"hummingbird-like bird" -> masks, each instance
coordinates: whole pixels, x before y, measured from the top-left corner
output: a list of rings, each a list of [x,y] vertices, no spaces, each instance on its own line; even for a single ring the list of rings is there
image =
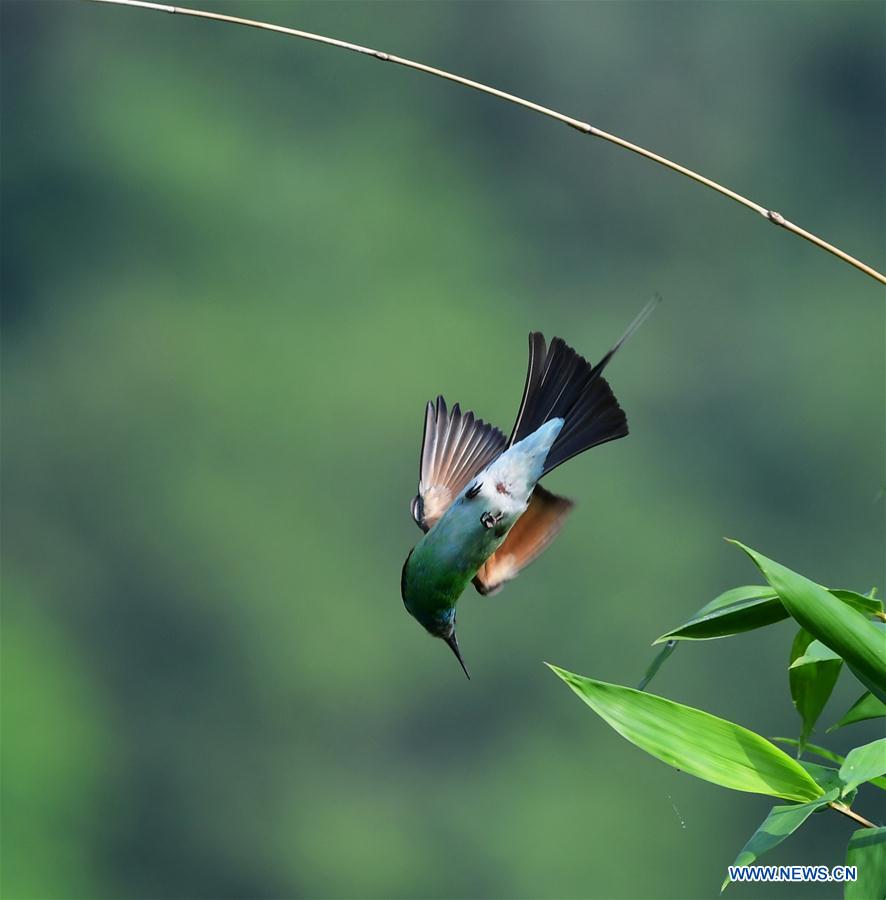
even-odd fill
[[[587,449],[628,435],[627,419],[602,373],[615,354],[654,309],[657,297],[643,309],[618,342],[593,366],[560,338],[554,338],[549,347],[542,333],[530,332],[528,369],[522,400],[510,437],[456,405],[449,411],[442,395],[427,405],[421,454],[419,490],[411,505],[412,517],[425,533],[406,558],[401,575],[401,595],[407,611],[431,634],[446,641],[470,679],[456,636],[456,602],[471,581],[482,596],[495,593],[544,551],[559,532],[574,503],[552,493],[537,482],[562,463]]]

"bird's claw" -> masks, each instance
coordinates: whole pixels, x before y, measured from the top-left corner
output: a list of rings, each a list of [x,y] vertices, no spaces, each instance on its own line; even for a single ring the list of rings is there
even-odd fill
[[[490,529],[494,527],[503,517],[502,511],[494,515],[488,511],[485,511],[480,518],[480,522],[485,528]]]

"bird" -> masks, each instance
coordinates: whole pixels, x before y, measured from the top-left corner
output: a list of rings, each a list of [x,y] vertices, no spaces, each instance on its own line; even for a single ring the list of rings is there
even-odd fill
[[[401,576],[401,597],[406,609],[429,633],[447,643],[470,680],[456,634],[456,603],[471,581],[481,595],[493,595],[538,557],[558,535],[574,504],[570,499],[552,493],[538,482],[560,465],[585,450],[628,435],[627,418],[602,373],[617,352],[651,313],[660,299],[657,295],[647,304],[616,343],[594,366],[557,336],[548,345],[541,331],[529,333],[529,362],[522,399],[510,436],[456,404],[449,410],[442,395],[426,406],[417,495],[411,500],[411,515],[424,534],[405,559]]]

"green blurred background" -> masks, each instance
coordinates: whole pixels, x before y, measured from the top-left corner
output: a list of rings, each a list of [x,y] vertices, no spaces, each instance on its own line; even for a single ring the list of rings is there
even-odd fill
[[[720,540],[733,535],[827,585],[883,587],[884,296],[873,281],[723,199],[627,153],[491,99],[350,53],[214,23],[95,3],[2,3],[3,377],[3,893],[6,898],[571,897],[709,897],[771,803],[694,781],[647,757],[617,737],[542,666],[543,659],[606,680],[635,685],[652,656],[650,642],[727,587],[760,580],[746,557]],[[882,3],[238,3],[204,7],[329,34],[446,67],[552,106],[655,149],[769,205],[874,265],[883,265]],[[558,469],[548,486],[579,501],[566,530],[546,556],[497,597],[464,596],[459,635],[474,681],[403,612],[399,570],[418,533],[410,518],[425,401],[440,391],[508,430],[521,394],[529,329],[561,335],[592,358],[606,349],[654,291],[666,301],[610,369],[633,434]],[[681,647],[656,680],[655,690],[770,734],[797,732],[784,669],[792,630],[787,622],[759,634]],[[852,824],[825,813],[771,857],[774,862],[839,864]],[[731,887],[734,897],[836,896],[835,886]],[[845,674],[822,724],[833,722],[860,690]],[[877,735],[876,727],[856,726],[828,739],[837,751]],[[876,817],[878,799],[863,789],[858,808]]]

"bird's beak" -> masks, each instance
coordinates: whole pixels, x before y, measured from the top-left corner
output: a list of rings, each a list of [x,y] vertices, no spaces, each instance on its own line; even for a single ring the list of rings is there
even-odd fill
[[[467,669],[464,661],[461,655],[455,632],[454,630],[449,637],[444,639],[455,655],[464,671],[466,676],[470,681],[470,675]]]

